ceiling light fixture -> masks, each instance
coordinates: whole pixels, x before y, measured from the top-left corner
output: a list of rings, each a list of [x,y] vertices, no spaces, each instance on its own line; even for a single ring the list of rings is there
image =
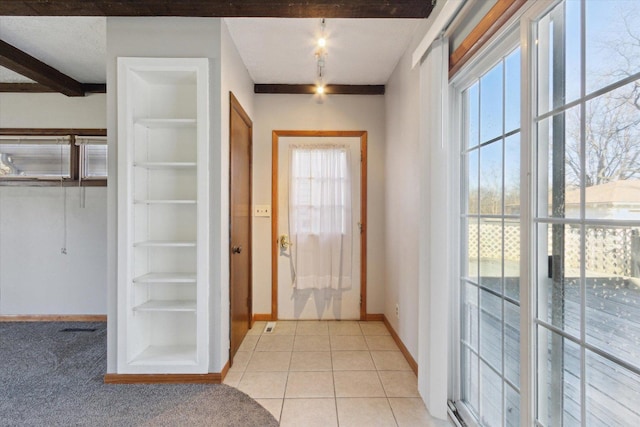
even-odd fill
[[[325,89],[323,82],[325,72],[326,58],[327,54],[326,47],[326,42],[325,27],[326,23],[324,17],[321,21],[321,31],[320,36],[317,43],[318,47],[316,50],[315,55],[317,63],[317,70],[316,93],[320,95],[324,94]]]

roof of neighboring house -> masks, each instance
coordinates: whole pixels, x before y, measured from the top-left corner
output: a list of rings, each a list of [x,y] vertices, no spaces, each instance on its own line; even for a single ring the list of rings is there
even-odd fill
[[[640,180],[619,180],[603,184],[587,187],[585,195],[585,199],[586,204],[640,204]],[[579,204],[580,200],[580,188],[572,189],[566,192],[565,204],[570,205]]]

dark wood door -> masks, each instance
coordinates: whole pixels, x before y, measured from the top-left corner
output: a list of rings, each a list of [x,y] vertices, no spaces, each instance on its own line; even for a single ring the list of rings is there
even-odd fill
[[[250,326],[252,318],[251,298],[252,284],[252,252],[251,248],[252,232],[251,222],[252,216],[251,196],[252,158],[252,122],[233,94],[230,92],[230,248],[230,322],[231,326],[230,337],[230,363],[242,342]]]

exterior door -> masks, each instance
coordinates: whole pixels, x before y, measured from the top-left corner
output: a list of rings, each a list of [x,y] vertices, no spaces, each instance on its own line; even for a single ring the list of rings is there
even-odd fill
[[[276,252],[277,261],[278,319],[305,319],[309,320],[330,319],[360,319],[361,283],[361,238],[360,227],[361,219],[361,146],[359,137],[304,137],[281,137],[278,146],[278,214],[277,219],[278,237],[285,235],[289,238],[289,205],[290,201],[289,188],[290,176],[289,163],[291,146],[323,146],[334,144],[348,147],[351,196],[351,285],[341,289],[296,289],[293,284],[296,268],[293,262],[292,253],[298,249],[294,246],[287,248],[279,247]]]
[[[230,249],[230,362],[233,363],[233,358],[248,330],[252,319],[251,298],[252,283],[251,246],[252,234],[251,213],[252,141],[252,122],[235,97],[230,93]]]

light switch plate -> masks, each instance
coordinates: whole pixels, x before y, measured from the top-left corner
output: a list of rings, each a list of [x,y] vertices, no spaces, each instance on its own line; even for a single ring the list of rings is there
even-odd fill
[[[271,206],[269,205],[255,205],[254,210],[254,216],[257,217],[270,217],[271,215]]]

